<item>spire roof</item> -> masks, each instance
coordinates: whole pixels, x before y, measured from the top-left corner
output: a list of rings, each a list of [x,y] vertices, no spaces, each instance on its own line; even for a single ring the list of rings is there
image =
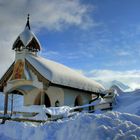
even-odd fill
[[[15,50],[16,49],[20,49],[21,47],[28,48],[30,50],[36,51],[40,51],[41,47],[41,46],[37,38],[31,30],[30,25],[29,19],[29,15],[28,13],[27,22],[25,28],[23,31],[17,38],[13,45],[13,49]]]
[[[29,18],[30,20],[30,14],[28,14],[27,19],[26,27],[28,27],[30,31],[30,25]]]

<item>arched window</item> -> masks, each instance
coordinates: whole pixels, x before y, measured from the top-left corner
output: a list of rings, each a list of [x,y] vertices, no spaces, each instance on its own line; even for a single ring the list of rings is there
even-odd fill
[[[80,95],[76,97],[74,104],[74,106],[79,106],[83,105],[83,101],[81,96]],[[75,111],[82,111],[82,109],[75,109]]]
[[[74,106],[81,106],[83,104],[82,97],[80,95],[76,97],[74,104]]]
[[[60,102],[57,100],[55,103],[55,107],[59,107],[60,106]]]

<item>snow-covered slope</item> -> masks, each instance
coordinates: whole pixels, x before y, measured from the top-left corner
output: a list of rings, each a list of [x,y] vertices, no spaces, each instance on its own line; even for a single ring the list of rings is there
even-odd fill
[[[114,109],[114,111],[118,111],[124,113],[122,112],[128,113],[135,114],[140,116],[140,91],[135,91],[133,92],[123,93],[118,96],[117,99],[117,103]]]
[[[100,114],[89,114],[81,113],[70,119],[65,119],[60,121],[47,123],[46,124],[42,124],[38,126],[36,125],[24,123],[10,122],[7,123],[3,125],[0,125],[0,139],[3,140],[56,140],[121,140],[119,139],[126,140],[138,140],[140,137],[140,118],[139,116],[116,112],[106,112],[108,113]]]
[[[70,118],[65,118],[61,120],[59,120],[55,122],[48,122],[44,124],[36,125],[38,124],[28,123],[9,122],[7,121],[4,125],[0,125],[0,139],[3,140],[28,140],[32,139],[37,140],[88,140],[121,140],[119,139],[126,140],[139,140],[140,138],[140,90],[136,90],[138,91],[130,92],[126,92],[118,93],[116,104],[114,105],[114,109],[111,111],[106,112],[84,113],[85,112],[78,113],[74,116]]]

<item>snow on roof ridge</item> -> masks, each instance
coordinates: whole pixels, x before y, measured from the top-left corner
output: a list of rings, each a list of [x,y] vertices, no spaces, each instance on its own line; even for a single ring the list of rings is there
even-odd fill
[[[24,32],[21,32],[19,36],[21,41],[23,42],[24,46],[27,46],[32,39],[33,37],[33,33],[27,28],[29,27],[24,27],[26,28],[22,31]]]
[[[23,33],[22,31],[19,36],[21,41],[23,42],[24,46],[27,46],[33,38],[35,38],[39,45],[40,46],[41,46],[39,41],[33,32],[26,26],[24,30],[23,29]]]
[[[42,75],[47,79],[53,83],[56,84],[60,85],[67,86],[80,89],[87,91],[96,92],[102,92],[104,91],[104,87],[100,84],[95,81],[88,78],[80,74],[72,69],[68,67],[58,63],[51,60],[48,60],[44,58],[37,56],[31,55],[27,55],[26,57],[27,61],[33,65],[39,72]]]

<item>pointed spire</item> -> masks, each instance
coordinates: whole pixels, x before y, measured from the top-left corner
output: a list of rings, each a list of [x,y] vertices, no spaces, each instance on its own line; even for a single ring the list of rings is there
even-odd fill
[[[27,27],[29,28],[30,31],[30,27],[29,18],[30,15],[28,14],[26,26]]]

